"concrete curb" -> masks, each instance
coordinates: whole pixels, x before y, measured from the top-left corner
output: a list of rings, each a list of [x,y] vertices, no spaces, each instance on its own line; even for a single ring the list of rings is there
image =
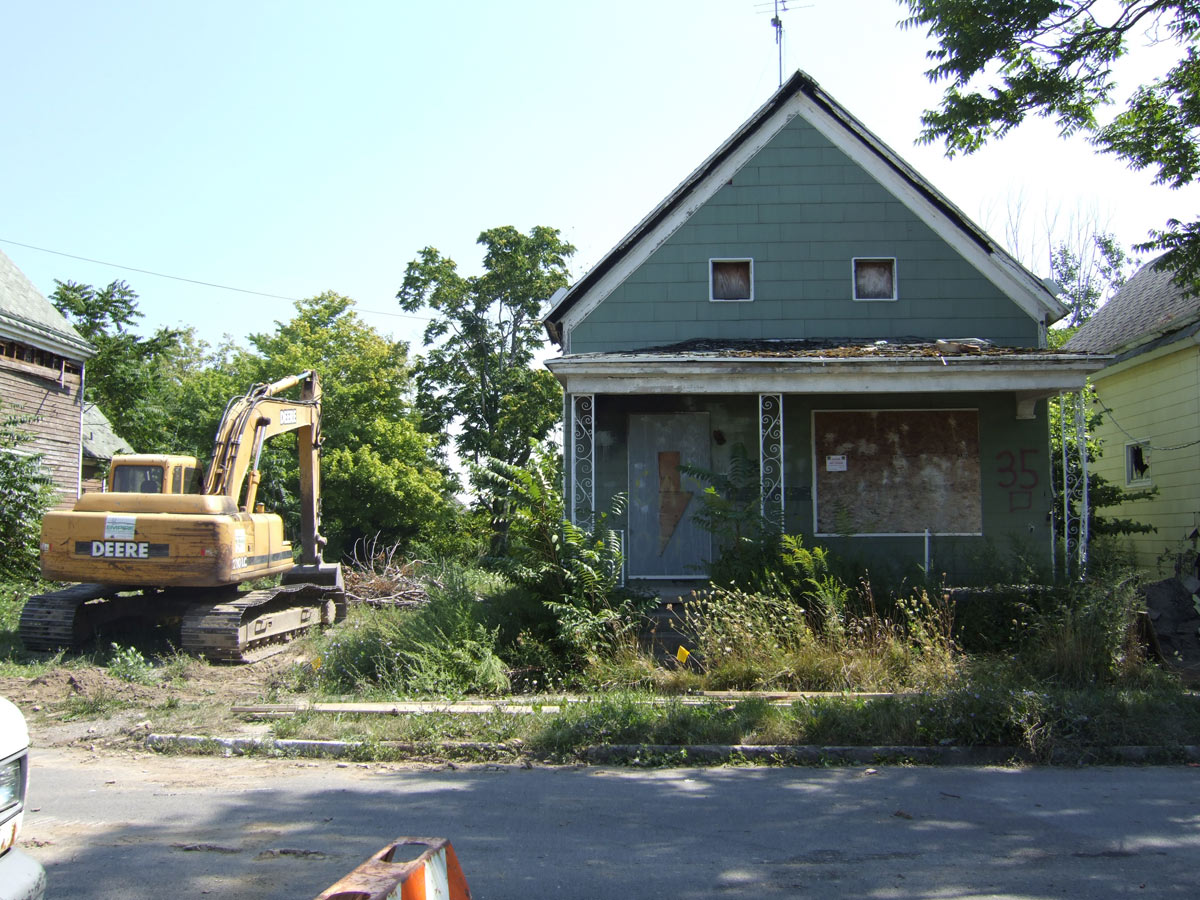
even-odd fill
[[[253,752],[302,757],[342,757],[368,746],[417,754],[441,750],[461,750],[488,753],[509,753],[520,752],[522,748],[519,740],[508,743],[454,741],[422,743],[387,741],[371,742],[323,740],[255,738],[251,737],[210,737],[198,735],[149,734],[143,741],[147,749],[202,752],[222,751],[226,755],[243,755]]]
[[[717,764],[736,762],[802,765],[842,764],[886,764],[901,763],[953,766],[1032,765],[1153,764],[1200,763],[1200,746],[1193,745],[1172,747],[1132,746],[1054,749],[1047,760],[1041,759],[1027,749],[1014,747],[896,746],[740,745],[602,745],[586,748],[584,756],[588,762],[617,764],[657,758],[684,763]]]
[[[598,764],[625,764],[632,763],[712,765],[742,762],[757,764],[814,765],[913,764],[955,766],[1029,765],[1043,762],[1026,749],[1010,747],[755,745],[623,745],[593,745],[582,752],[586,762]],[[367,742],[150,734],[144,739],[147,749],[204,752],[222,751],[227,756],[257,752],[302,757],[342,757],[368,746]],[[1200,745],[1187,745],[1174,747],[1122,746],[1052,751],[1048,762],[1052,765],[1125,764],[1200,764]],[[449,742],[423,744],[384,741],[369,745],[413,754],[442,750],[461,750],[488,753],[520,753],[523,748],[521,743]]]

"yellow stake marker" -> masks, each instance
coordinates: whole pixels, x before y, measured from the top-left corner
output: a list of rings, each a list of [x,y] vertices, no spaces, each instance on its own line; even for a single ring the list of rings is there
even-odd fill
[[[676,656],[677,660],[681,663],[685,663],[691,654],[684,646],[680,646],[677,651]]]

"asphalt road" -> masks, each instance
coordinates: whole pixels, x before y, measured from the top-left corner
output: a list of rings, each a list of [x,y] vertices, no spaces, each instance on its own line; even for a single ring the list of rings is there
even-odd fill
[[[1200,768],[863,768],[829,769],[742,768],[653,770],[497,767],[419,768],[255,759],[92,755],[79,750],[36,749],[24,848],[48,868],[50,898],[81,900],[160,898],[311,898],[399,835],[442,836],[452,840],[474,896],[480,900],[563,898],[840,897],[933,898],[1200,897]]]

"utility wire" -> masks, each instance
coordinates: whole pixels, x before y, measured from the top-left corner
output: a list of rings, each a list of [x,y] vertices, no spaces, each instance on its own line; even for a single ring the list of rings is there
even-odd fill
[[[1146,444],[1123,427],[1116,418],[1114,412],[1094,393],[1093,400],[1109,417],[1112,424],[1134,443],[1145,445],[1151,452],[1172,452],[1200,445],[1200,440],[1194,440],[1183,444],[1167,447],[1157,447]]]
[[[81,256],[6,239],[0,237],[0,243],[8,244],[45,253],[146,275],[228,291],[293,302],[300,302],[301,298],[264,292],[173,275]],[[431,317],[412,314],[369,309],[356,306],[357,310],[361,312],[394,317],[430,321]]]

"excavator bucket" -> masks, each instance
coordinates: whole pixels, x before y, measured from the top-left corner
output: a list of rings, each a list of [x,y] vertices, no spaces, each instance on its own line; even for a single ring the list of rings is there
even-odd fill
[[[283,574],[281,580],[282,586],[309,584],[326,589],[326,611],[322,618],[325,624],[343,621],[346,617],[348,612],[341,565],[320,562],[312,565],[299,564]]]
[[[318,896],[315,900],[385,900],[390,897],[399,900],[470,900],[470,892],[451,843],[443,838],[404,837],[385,847]]]
[[[318,563],[314,565],[298,564],[282,575],[281,582],[286,585],[299,584],[314,584],[340,591],[344,589],[341,564]]]

